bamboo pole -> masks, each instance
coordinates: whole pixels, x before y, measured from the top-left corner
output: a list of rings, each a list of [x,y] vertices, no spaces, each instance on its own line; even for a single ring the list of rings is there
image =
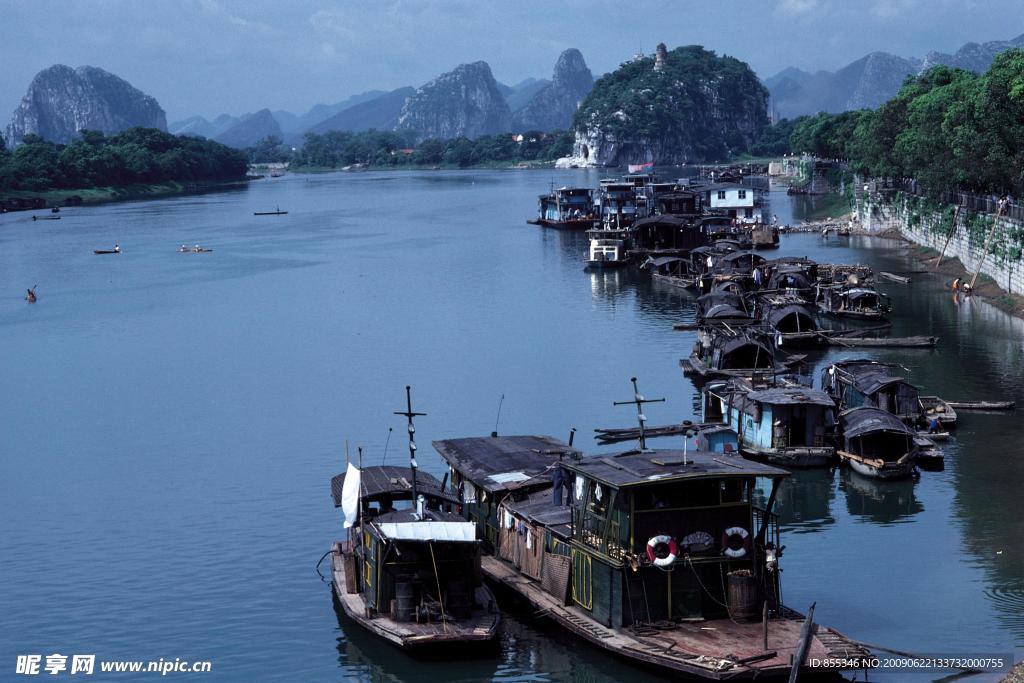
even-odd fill
[[[998,225],[998,220],[1003,214],[1005,203],[999,207],[999,208],[994,218],[992,227],[987,235],[983,249],[983,253],[971,281],[970,286],[971,291],[973,291],[978,277],[986,259],[991,240]]]
[[[934,268],[938,269],[948,245],[956,231],[958,215],[960,210],[960,206],[958,203],[954,210],[951,227],[947,236],[946,241],[936,261]]]

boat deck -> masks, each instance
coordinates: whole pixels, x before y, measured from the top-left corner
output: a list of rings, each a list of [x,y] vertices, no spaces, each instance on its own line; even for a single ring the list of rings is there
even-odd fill
[[[534,607],[573,633],[608,651],[636,660],[696,677],[717,680],[788,676],[791,656],[797,651],[804,617],[787,609],[784,617],[769,621],[768,650],[764,648],[762,622],[739,623],[728,619],[706,620],[700,622],[671,624],[671,628],[611,629],[574,608],[566,606],[542,588],[540,584],[519,573],[512,567],[492,556],[484,556],[482,564],[483,573],[490,580],[514,590]],[[860,659],[868,657],[870,653],[832,629],[817,626],[806,660],[829,658]],[[806,666],[801,670],[810,673],[836,673],[835,668],[827,671]]]
[[[412,622],[399,622],[382,613],[375,613],[373,617],[367,617],[365,603],[360,593],[347,593],[346,588],[345,569],[343,559],[338,551],[332,554],[332,572],[335,595],[347,615],[362,626],[377,635],[403,648],[408,649],[440,644],[483,643],[494,639],[500,619],[493,596],[487,587],[477,588],[475,594],[476,604],[483,605],[485,609],[475,609],[469,619],[454,620],[450,618],[443,622],[420,623]]]

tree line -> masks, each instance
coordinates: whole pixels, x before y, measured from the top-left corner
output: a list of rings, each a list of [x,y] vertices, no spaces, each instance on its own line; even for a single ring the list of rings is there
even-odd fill
[[[1024,51],[1017,49],[999,53],[983,75],[939,65],[906,81],[897,95],[876,110],[863,110],[832,114],[822,113],[780,123],[758,142],[774,150],[788,144],[788,151],[810,153],[821,157],[847,159],[854,170],[875,177],[914,178],[931,193],[959,190],[1019,194],[1024,193]]]
[[[9,151],[0,136],[0,191],[7,190],[43,191],[53,189],[74,189],[156,183],[173,181],[186,182],[235,179],[245,177],[247,170],[247,158],[243,152],[206,139],[175,136],[157,129],[134,127],[113,135],[87,130],[80,131],[79,138],[66,145],[55,144],[35,135],[26,135],[22,143]]]
[[[428,139],[417,144],[415,133],[407,131],[383,131],[372,130],[364,132],[333,131],[322,134],[306,133],[302,147],[290,150],[276,137],[265,138],[247,150],[251,163],[289,162],[293,168],[338,168],[355,165],[402,167],[411,166],[452,166],[465,167],[482,164],[548,161],[571,154],[574,135],[569,131],[546,133],[535,131],[524,133],[521,141],[508,134],[482,136],[471,140],[464,137],[444,140]]]

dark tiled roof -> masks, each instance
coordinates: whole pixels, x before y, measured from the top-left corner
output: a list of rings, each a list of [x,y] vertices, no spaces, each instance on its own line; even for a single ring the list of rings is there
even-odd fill
[[[565,463],[566,468],[592,478],[617,487],[631,486],[680,480],[723,477],[784,476],[790,474],[786,470],[744,459],[740,457],[701,451],[688,452],[685,458],[682,450],[659,449],[647,451],[631,451],[608,457],[588,457],[578,461]]]
[[[473,437],[434,441],[433,446],[447,462],[477,485],[492,493],[530,486],[550,484],[552,477],[551,465],[559,460],[561,455],[576,454],[580,453],[560,440],[547,436],[523,435],[500,437]]]
[[[411,499],[411,471],[409,467],[387,466],[368,466],[361,469],[360,483],[363,498],[367,500],[389,494],[394,500]],[[441,482],[431,475],[421,470],[417,470],[417,492],[426,496],[457,502],[457,499],[441,491]],[[340,507],[345,476],[343,472],[331,479],[331,493],[336,507]]]

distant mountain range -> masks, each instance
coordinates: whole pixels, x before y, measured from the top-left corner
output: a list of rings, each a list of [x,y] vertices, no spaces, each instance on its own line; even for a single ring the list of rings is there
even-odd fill
[[[70,143],[83,128],[115,133],[132,126],[156,127],[180,135],[202,136],[242,149],[269,135],[281,137],[287,144],[298,145],[306,132],[350,131],[411,129],[421,137],[469,137],[506,132],[547,131],[570,128],[577,109],[590,92],[595,81],[579,50],[567,49],[558,58],[550,80],[530,78],[511,86],[496,82],[486,62],[463,64],[418,88],[405,87],[390,91],[370,90],[332,104],[318,104],[303,114],[265,109],[238,116],[223,114],[211,120],[196,115],[167,125],[165,115],[156,100],[115,75],[94,67],[51,66],[36,75],[5,131],[7,145],[17,145],[25,135],[33,133],[55,142]],[[824,111],[831,112],[878,106],[895,95],[905,79],[939,63],[978,72],[986,70],[996,54],[1009,48],[1024,47],[1024,35],[1008,40],[965,44],[953,54],[930,52],[921,58],[906,58],[883,52],[873,52],[836,71],[809,72],[791,67],[761,81],[770,90],[772,114],[787,118]]]
[[[1012,39],[979,43],[967,43],[953,54],[929,52],[922,58],[905,58],[884,52],[874,52],[834,72],[822,71],[811,73],[790,67],[762,81],[770,90],[773,113],[782,118],[792,118],[821,111],[832,113],[855,109],[877,107],[895,95],[908,75],[916,75],[933,66],[942,65],[978,72],[985,71],[999,52],[1016,47],[1024,47],[1024,34]]]
[[[372,129],[382,130],[409,129],[416,131],[420,137],[472,137],[503,132],[547,131],[569,128],[576,108],[593,85],[593,77],[579,51],[571,48],[560,55],[551,80],[530,78],[511,86],[496,82],[486,61],[460,65],[419,88],[405,87],[390,91],[368,91],[334,104],[318,104],[302,115],[280,110],[235,116],[224,114],[210,121],[199,115],[173,122],[168,127],[170,132],[181,135],[198,135],[239,147],[251,146],[261,138],[252,136],[273,131],[267,115],[273,118],[280,130],[272,133],[291,145],[301,144],[304,133],[322,134],[331,131],[361,132]]]

